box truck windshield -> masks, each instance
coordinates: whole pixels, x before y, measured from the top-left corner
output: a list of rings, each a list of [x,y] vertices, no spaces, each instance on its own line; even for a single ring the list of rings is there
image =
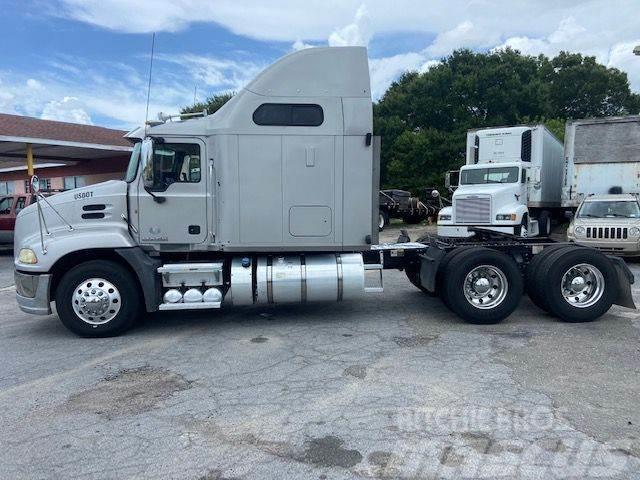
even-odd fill
[[[519,167],[491,167],[493,168],[471,169],[462,169],[460,173],[460,185],[490,184],[497,183],[517,183],[519,175],[518,176]]]
[[[633,201],[593,201],[591,202],[584,202],[577,215],[580,218],[613,218],[617,217],[626,218],[640,218],[640,208],[637,202]]]

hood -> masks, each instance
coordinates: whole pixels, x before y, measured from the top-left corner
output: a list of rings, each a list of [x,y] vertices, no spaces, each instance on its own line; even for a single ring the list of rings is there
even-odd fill
[[[113,180],[71,190],[50,196],[45,199],[40,198],[39,202],[46,229],[54,236],[60,232],[69,232],[69,224],[75,230],[86,228],[106,228],[110,222],[122,222],[121,218],[127,211],[126,199],[127,191],[127,185],[125,181]],[[32,237],[39,237],[40,229],[37,204],[35,202],[22,210],[17,216],[14,237],[14,246],[17,252],[22,245]]]
[[[591,226],[640,226],[640,218],[609,217],[601,218],[583,218],[575,217],[573,221],[574,225]]]
[[[467,195],[493,195],[511,192],[518,192],[520,188],[518,183],[494,183],[490,184],[470,185],[462,185],[457,188],[454,195],[456,196]]]

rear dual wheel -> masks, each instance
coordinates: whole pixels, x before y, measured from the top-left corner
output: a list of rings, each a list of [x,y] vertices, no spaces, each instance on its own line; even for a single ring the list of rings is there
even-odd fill
[[[568,245],[549,247],[541,252],[537,262],[532,261],[529,267],[528,278],[530,278],[529,295],[533,302],[542,309],[566,322],[587,322],[595,320],[607,312],[615,299],[617,283],[615,270],[610,260],[600,252],[587,248]]]
[[[477,324],[489,324],[498,323],[508,316],[517,308],[523,292],[523,281],[521,273],[515,261],[508,255],[491,249],[478,247],[471,247],[451,256],[442,272],[442,299],[448,307],[467,322]]]

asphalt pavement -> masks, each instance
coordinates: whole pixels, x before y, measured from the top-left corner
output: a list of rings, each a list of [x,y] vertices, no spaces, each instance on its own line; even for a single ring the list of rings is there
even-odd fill
[[[438,300],[410,286],[402,272],[386,271],[384,294],[371,294],[362,301],[333,304],[231,308],[213,312],[154,314],[125,336],[107,339],[81,339],[68,332],[54,315],[39,318],[19,312],[12,291],[0,288],[0,478],[141,478],[212,479],[465,478],[640,478],[640,314],[616,306],[597,323],[565,324],[543,313],[524,298],[519,309],[501,324],[488,326],[465,325]],[[640,264],[635,263],[635,300],[640,303]],[[384,232],[383,240],[396,238],[397,228]]]

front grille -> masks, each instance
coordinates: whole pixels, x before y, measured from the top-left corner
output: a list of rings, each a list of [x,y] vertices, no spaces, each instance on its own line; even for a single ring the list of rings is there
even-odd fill
[[[489,196],[473,196],[475,197],[460,198],[455,200],[455,219],[456,223],[467,223],[472,224],[491,223],[491,201]]]
[[[628,228],[624,227],[586,227],[586,237],[594,239],[628,239]]]

